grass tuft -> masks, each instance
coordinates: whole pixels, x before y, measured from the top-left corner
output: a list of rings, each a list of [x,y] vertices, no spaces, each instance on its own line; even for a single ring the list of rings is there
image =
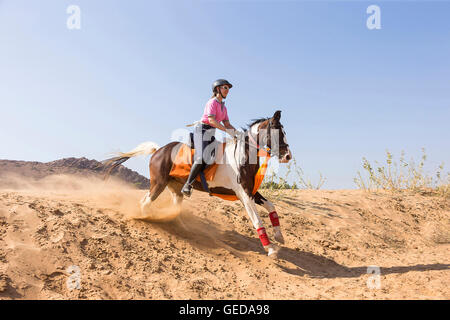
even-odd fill
[[[444,171],[444,163],[441,164],[434,175],[430,175],[424,171],[424,166],[427,156],[424,148],[422,148],[422,156],[418,165],[412,158],[409,162],[405,160],[405,153],[403,150],[397,164],[392,153],[386,150],[386,162],[381,164],[376,161],[374,167],[364,156],[362,165],[364,170],[362,174],[359,170],[354,180],[355,184],[361,189],[366,191],[383,190],[397,191],[406,190],[417,192],[434,192],[441,196],[450,197],[450,171],[445,176],[441,173]]]
[[[322,187],[326,180],[320,172],[319,182],[313,183],[310,179],[305,177],[304,173],[294,157],[287,165],[287,169],[285,175],[281,176],[274,172],[266,175],[261,185],[259,190],[263,196],[267,196],[275,200],[279,200],[283,198],[284,193],[282,192],[285,190],[308,189],[318,190]],[[291,185],[287,183],[288,177],[292,177],[293,174],[295,174],[294,181]]]

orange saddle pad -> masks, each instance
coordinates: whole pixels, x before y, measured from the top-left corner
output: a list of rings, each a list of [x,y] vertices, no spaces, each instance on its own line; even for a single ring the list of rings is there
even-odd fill
[[[178,177],[187,179],[189,175],[192,165],[195,150],[185,144],[182,144],[177,153],[176,157],[169,175],[174,177]],[[205,179],[208,181],[212,181],[219,164],[215,163],[207,166],[204,170]],[[223,156],[223,152],[219,152],[219,153],[216,157],[216,162]],[[225,144],[224,142],[219,146],[218,151],[222,146],[222,151],[224,150]],[[201,182],[200,176],[199,174],[196,178],[197,181]]]

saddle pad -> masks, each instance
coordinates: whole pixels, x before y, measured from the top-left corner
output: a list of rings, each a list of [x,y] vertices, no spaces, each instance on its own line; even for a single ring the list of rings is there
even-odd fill
[[[182,178],[187,179],[189,175],[192,165],[195,150],[183,143],[179,149],[176,156],[169,174],[170,176]],[[204,170],[205,179],[208,181],[213,181],[218,165],[219,164],[215,163],[207,166]],[[216,160],[222,157],[223,153],[219,153],[216,158]],[[221,146],[223,151],[225,147],[225,143],[221,143],[220,149]],[[201,182],[199,174],[196,178],[197,181]]]

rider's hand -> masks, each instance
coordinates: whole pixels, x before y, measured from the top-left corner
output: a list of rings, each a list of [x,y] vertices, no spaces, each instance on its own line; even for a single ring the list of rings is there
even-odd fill
[[[244,139],[245,135],[245,133],[241,131],[237,130],[235,130],[233,136],[234,137],[239,140],[242,139]]]

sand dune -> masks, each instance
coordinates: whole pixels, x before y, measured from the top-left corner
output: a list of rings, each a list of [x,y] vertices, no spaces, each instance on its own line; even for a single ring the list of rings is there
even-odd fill
[[[0,192],[0,299],[449,299],[450,261],[450,201],[429,194],[391,193],[368,194],[354,190],[325,191],[287,190],[283,199],[275,202],[286,241],[276,261],[266,256],[243,207],[239,202],[229,202],[197,192],[179,208],[172,208],[169,194],[164,192],[156,204],[159,215],[168,212],[177,217],[169,222],[159,223],[146,219],[132,219],[139,214],[139,201],[146,192],[114,180],[107,183],[93,177],[48,176],[40,182],[15,181],[14,188],[4,184]],[[260,208],[270,236],[272,232],[267,214]],[[379,278],[366,272],[371,265],[380,271]]]

